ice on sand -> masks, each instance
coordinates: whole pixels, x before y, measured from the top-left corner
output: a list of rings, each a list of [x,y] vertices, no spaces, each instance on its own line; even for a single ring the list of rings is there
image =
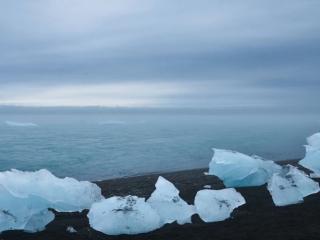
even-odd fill
[[[228,189],[216,190],[201,190],[197,192],[195,199],[195,203],[196,211],[204,222],[213,222],[222,221],[229,218],[234,209],[246,203],[246,202],[242,195],[232,188],[226,188]]]
[[[219,149],[213,149],[214,153],[213,157],[209,165],[209,175],[215,175],[221,179],[224,183],[226,187],[234,187],[255,186],[259,186],[265,184],[274,173],[280,171],[281,167],[272,161],[267,161],[257,156],[250,156],[234,151]]]
[[[320,149],[320,132],[318,132],[307,138],[307,141],[308,145],[315,147]]]
[[[112,197],[93,204],[88,214],[89,222],[91,227],[98,231],[102,232],[109,235],[132,234],[136,234],[148,232],[152,231],[161,227],[162,226],[161,222],[160,217],[156,211],[147,203],[146,203],[144,198],[140,198],[135,196],[127,196],[125,197]]]
[[[299,162],[300,165],[314,172],[316,176],[317,175],[320,175],[320,133],[317,133],[307,138],[308,145],[305,146],[306,152],[305,157],[300,161]]]
[[[44,229],[46,225],[54,219],[54,214],[47,209],[48,206],[45,200],[41,198],[36,196],[20,197],[15,196],[0,185],[0,232],[7,230],[23,230],[27,231],[32,232],[40,231]]]
[[[320,188],[318,183],[309,178],[306,174],[295,167],[289,165],[285,165],[280,173],[275,173],[271,178],[268,183],[268,189],[272,197],[273,201],[276,206],[282,206],[294,204],[298,203],[303,202],[303,198],[309,195],[319,192]]]
[[[179,190],[170,182],[164,178],[160,176],[157,181],[155,185],[157,189],[152,193],[150,197],[147,201],[151,206],[153,208],[157,211],[161,219],[162,224],[171,223],[177,221],[178,225],[179,224],[191,223],[191,217],[195,212],[194,206],[186,203],[179,195]]]
[[[84,181],[80,182],[72,178],[58,178],[53,175],[47,170],[41,170],[33,172],[26,172],[15,170],[0,172],[0,231],[19,229],[32,232],[41,230],[50,222],[54,219],[54,214],[47,209],[50,208],[60,211],[80,211],[91,206],[93,202],[97,201],[103,198],[99,187],[92,183]]]
[[[77,230],[72,227],[73,226],[68,226],[66,229],[67,232],[73,234],[73,233],[77,233]]]

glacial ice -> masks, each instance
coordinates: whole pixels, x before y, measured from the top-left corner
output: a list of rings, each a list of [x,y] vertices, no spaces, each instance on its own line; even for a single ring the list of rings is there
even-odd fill
[[[0,232],[7,230],[19,229],[33,232],[42,230],[50,222],[54,219],[54,215],[48,208],[54,209],[57,211],[80,211],[91,206],[93,202],[97,201],[103,198],[99,187],[92,183],[84,181],[80,182],[71,178],[58,178],[53,175],[47,170],[41,170],[34,172],[26,172],[15,170],[0,172]]]
[[[213,157],[209,165],[209,175],[215,175],[221,179],[226,187],[234,187],[255,186],[259,186],[265,184],[272,175],[274,173],[280,171],[281,167],[272,161],[267,161],[257,156],[250,156],[234,151],[219,149],[213,149],[214,153]]]
[[[315,175],[320,175],[320,133],[317,133],[307,138],[308,145],[305,146],[306,152],[305,157],[301,160],[299,162],[300,165],[314,172]]]
[[[157,189],[152,193],[150,197],[147,201],[151,206],[151,207],[157,211],[160,217],[162,224],[171,223],[175,221],[179,224],[191,223],[191,216],[196,213],[193,205],[188,205],[184,200],[180,198],[179,194],[179,190],[170,182],[164,178],[160,176],[157,181],[155,185]]]
[[[231,214],[234,209],[246,203],[246,202],[242,195],[233,188],[226,188],[228,189],[216,190],[201,190],[197,192],[195,199],[195,203],[196,211],[204,222],[213,222],[222,221],[230,217]]]
[[[320,132],[318,132],[307,138],[307,142],[309,145],[320,149]]]
[[[295,167],[287,165],[282,168],[281,172],[274,174],[269,181],[267,187],[272,197],[273,201],[276,206],[282,206],[294,204],[298,203],[303,202],[303,198],[309,195],[316,193],[320,191],[319,184],[311,179],[303,172]]]
[[[21,198],[14,195],[0,185],[0,232],[7,230],[19,229],[31,232],[42,231],[46,225],[54,219],[54,214],[47,209],[48,206],[44,199],[36,196],[30,196]]]
[[[136,234],[148,232],[152,231],[161,227],[162,226],[161,222],[160,217],[156,211],[146,202],[144,198],[140,198],[136,196],[117,197],[115,196],[110,198],[109,198],[93,204],[88,214],[89,222],[91,227],[98,231],[102,232],[109,235],[132,234]]]
[[[18,127],[34,127],[38,126],[37,124],[29,122],[19,122],[9,121],[5,121],[5,124],[9,126]]]

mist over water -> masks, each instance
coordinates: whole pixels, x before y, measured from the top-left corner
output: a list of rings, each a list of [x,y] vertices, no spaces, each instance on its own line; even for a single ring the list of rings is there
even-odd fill
[[[79,179],[94,180],[136,175],[153,172],[159,172],[207,167],[212,155],[211,147],[231,149],[248,154],[256,154],[268,159],[277,160],[294,159],[301,158],[304,154],[305,138],[320,129],[320,117],[316,114],[227,114],[161,113],[81,113],[51,112],[45,113],[30,113],[9,112],[0,114],[0,171],[14,168],[25,170],[33,170],[45,168],[60,176],[71,176]],[[7,125],[8,120],[19,124],[13,125]]]

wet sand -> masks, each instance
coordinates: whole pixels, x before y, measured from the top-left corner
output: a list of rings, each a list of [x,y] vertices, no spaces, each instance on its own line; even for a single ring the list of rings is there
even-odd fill
[[[287,239],[298,240],[302,239],[307,240],[320,239],[320,193],[306,197],[304,203],[285,207],[275,207],[265,185],[260,187],[240,188],[236,188],[245,197],[247,204],[236,209],[233,213],[231,218],[221,222],[211,223],[205,223],[200,220],[197,215],[193,215],[193,224],[180,225],[174,224],[167,225],[160,229],[153,232],[131,236],[122,235],[120,236],[108,236],[98,232],[89,227],[88,221],[86,217],[87,211],[80,213],[56,213],[56,217],[54,221],[47,226],[46,230],[38,233],[26,233],[22,231],[10,231],[4,232],[0,235],[0,239],[24,240],[28,239],[55,240],[89,240],[112,239],[126,239],[145,240],[149,239],[164,240],[173,240],[177,239],[184,240],[245,240],[249,239],[262,240]],[[109,180],[96,182],[102,189],[103,194],[107,197],[115,195],[125,196],[129,194],[148,198],[154,189],[154,185],[159,175],[163,176],[175,184],[180,191],[180,196],[192,205],[196,191],[203,189],[204,185],[211,185],[213,189],[220,189],[224,187],[221,181],[213,176],[208,176],[204,174],[208,169],[197,169],[185,171],[175,172]],[[67,226],[71,226],[77,230],[77,233],[70,233],[66,231]],[[297,161],[290,161],[291,164]]]

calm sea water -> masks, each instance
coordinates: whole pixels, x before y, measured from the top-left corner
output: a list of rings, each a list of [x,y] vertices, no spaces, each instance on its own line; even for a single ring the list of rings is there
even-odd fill
[[[137,175],[152,172],[158,172],[207,167],[212,155],[212,147],[237,150],[247,154],[255,154],[269,159],[278,160],[301,158],[304,154],[305,137],[320,130],[320,115],[288,115],[280,114],[276,115],[206,114],[199,115],[187,114],[88,114],[22,114],[9,113],[0,115],[0,171],[7,170],[13,168],[24,170],[48,169],[58,176],[71,176],[79,179],[94,180],[105,179],[115,177]],[[20,126],[5,123],[7,121],[24,123],[28,122],[37,123],[38,127]]]

